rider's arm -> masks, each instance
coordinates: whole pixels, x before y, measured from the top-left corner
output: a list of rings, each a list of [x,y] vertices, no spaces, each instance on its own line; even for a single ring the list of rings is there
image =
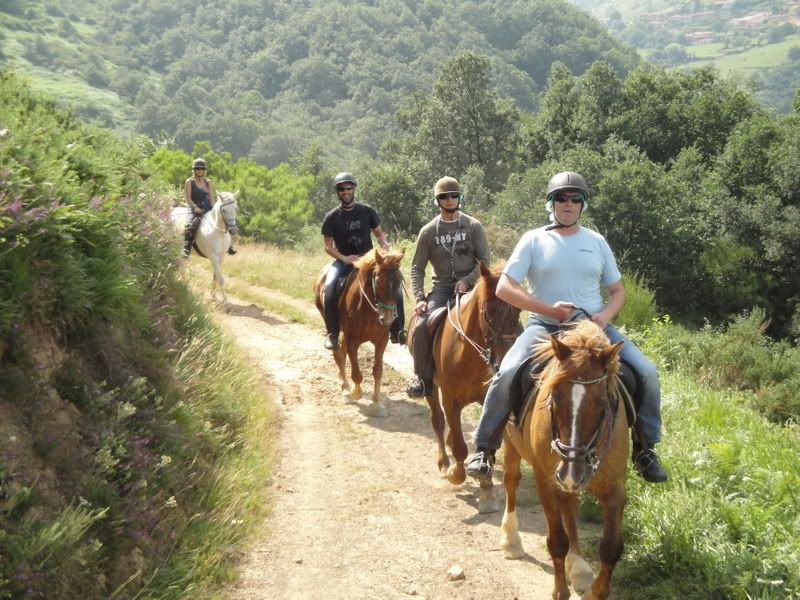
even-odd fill
[[[379,244],[382,248],[387,249],[391,246],[385,234],[382,230],[380,225],[378,225],[372,229],[372,231],[376,238]]]
[[[603,329],[613,320],[623,307],[625,302],[625,291],[621,280],[607,286],[607,290],[608,298],[604,309],[596,314],[592,315],[592,321]]]
[[[187,205],[192,212],[195,212],[198,208],[192,200],[191,195],[192,186],[191,183],[191,179],[186,179],[184,187],[184,195],[185,201]]]
[[[471,233],[473,249],[473,255],[476,260],[474,268],[469,274],[461,279],[457,284],[456,290],[465,292],[475,286],[480,276],[480,267],[479,262],[483,262],[487,267],[490,266],[490,259],[487,236],[483,227],[479,222],[472,229]]]
[[[423,227],[418,236],[417,242],[412,260],[410,272],[412,289],[412,295],[417,302],[424,301],[425,295],[424,287],[425,279],[425,272],[430,259],[429,235],[427,235]]]
[[[208,179],[208,186],[209,200],[212,206],[216,203],[217,200],[216,193],[212,180]]]
[[[526,290],[521,283],[504,273],[499,279],[496,292],[497,297],[511,305],[519,309],[552,317],[560,321],[568,320],[575,308],[571,303],[565,302],[557,302],[551,305],[537,298]]]
[[[324,239],[324,249],[326,253],[335,259],[340,260],[344,262],[349,262],[349,257],[344,255],[337,250],[333,237],[325,236]]]

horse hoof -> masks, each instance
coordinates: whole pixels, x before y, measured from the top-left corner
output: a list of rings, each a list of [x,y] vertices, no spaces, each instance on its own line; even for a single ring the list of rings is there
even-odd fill
[[[513,544],[503,545],[504,551],[504,557],[509,560],[517,560],[521,559],[525,556],[525,552],[520,540]]]
[[[388,412],[385,406],[381,404],[373,404],[367,409],[368,415],[378,418],[383,418],[387,416]]]
[[[485,500],[479,500],[478,510],[479,514],[490,514],[494,513],[499,512],[500,509],[498,504],[495,499]]]
[[[594,579],[593,571],[586,561],[579,555],[568,554],[566,560],[566,567],[567,577],[575,592],[580,595],[590,589]]]
[[[453,485],[459,485],[463,484],[466,479],[466,474],[462,464],[458,464],[452,466],[448,468],[447,473],[447,478],[449,482]]]

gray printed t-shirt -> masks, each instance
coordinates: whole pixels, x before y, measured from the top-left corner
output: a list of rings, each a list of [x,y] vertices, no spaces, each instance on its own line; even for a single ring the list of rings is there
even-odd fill
[[[419,233],[411,269],[412,292],[416,301],[424,298],[424,281],[426,265],[430,262],[433,269],[433,284],[455,285],[457,281],[464,280],[470,287],[474,286],[480,275],[478,260],[489,266],[489,257],[488,242],[482,224],[474,218],[461,211],[458,221],[448,222],[440,220],[439,215],[423,226]]]
[[[604,237],[595,231],[582,227],[574,235],[564,236],[543,227],[525,233],[517,244],[502,272],[521,284],[527,277],[529,291],[537,298],[549,304],[561,301],[570,302],[593,314],[605,308],[600,289],[619,281],[621,277],[614,255]],[[536,313],[538,318],[547,323],[558,324],[557,319]]]

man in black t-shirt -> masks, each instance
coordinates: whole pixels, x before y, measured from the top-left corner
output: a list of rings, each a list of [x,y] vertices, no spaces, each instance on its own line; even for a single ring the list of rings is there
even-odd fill
[[[326,276],[324,299],[325,324],[326,328],[325,348],[331,350],[338,348],[340,327],[336,289],[338,279],[352,270],[354,262],[373,247],[370,233],[373,232],[381,247],[386,248],[390,245],[380,226],[378,215],[372,207],[355,202],[355,189],[358,183],[352,174],[345,172],[336,175],[333,182],[341,204],[327,213],[323,220],[321,231],[324,238],[324,248],[326,253],[335,259],[331,264]],[[402,292],[397,300],[398,316],[392,324],[390,331],[391,342],[405,344],[407,334],[403,328],[404,320]]]

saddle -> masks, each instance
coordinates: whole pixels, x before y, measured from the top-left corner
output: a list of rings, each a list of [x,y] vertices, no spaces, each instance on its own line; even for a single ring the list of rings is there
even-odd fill
[[[533,356],[529,356],[519,367],[512,380],[512,384],[510,388],[512,411],[510,418],[517,429],[521,427],[528,412],[532,409],[537,393],[539,376],[547,363],[535,361]],[[629,428],[633,427],[636,421],[636,414],[642,403],[642,386],[636,373],[626,361],[620,359],[620,370],[618,376],[622,385],[619,388],[624,405]]]

